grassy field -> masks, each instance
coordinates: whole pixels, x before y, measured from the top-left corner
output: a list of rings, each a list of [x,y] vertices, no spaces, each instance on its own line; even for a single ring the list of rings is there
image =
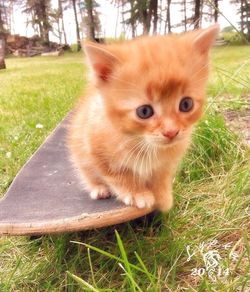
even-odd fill
[[[212,70],[208,88],[208,102],[204,117],[197,127],[191,148],[184,160],[174,183],[175,207],[167,214],[159,214],[151,218],[93,231],[52,236],[44,236],[32,240],[28,237],[0,237],[0,291],[188,291],[250,291],[250,187],[249,172],[250,153],[238,134],[226,129],[223,114],[228,109],[241,113],[250,105],[246,103],[250,93],[250,46],[214,48],[212,55]],[[0,196],[4,193],[19,169],[45,138],[70,109],[74,102],[84,89],[84,68],[81,54],[69,54],[59,58],[6,59],[8,69],[0,71]]]

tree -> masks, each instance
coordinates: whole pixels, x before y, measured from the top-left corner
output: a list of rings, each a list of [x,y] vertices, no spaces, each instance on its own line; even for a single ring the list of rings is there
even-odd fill
[[[126,24],[131,26],[132,32],[132,33],[133,38],[136,34],[136,25],[138,24],[142,24],[143,30],[143,34],[148,34],[150,31],[152,24],[153,26],[153,33],[156,33],[157,29],[158,19],[158,0],[124,0],[123,2],[122,0],[122,5],[126,7],[128,6],[130,8],[123,13],[129,16],[124,20]]]
[[[64,19],[64,13],[63,13],[64,11],[63,4],[67,1],[63,0],[58,0],[58,6],[59,14],[61,18],[62,26],[62,33],[64,37],[64,43],[67,44],[67,39],[65,30]]]
[[[168,33],[171,33],[171,19],[170,10],[171,0],[167,0],[167,19],[166,17],[167,21]]]
[[[184,21],[183,19],[184,27],[184,31],[187,31],[187,4],[186,0],[183,0],[182,5],[183,3],[183,7]]]
[[[75,21],[76,32],[77,40],[77,50],[80,51],[81,49],[80,35],[79,24],[77,15],[76,0],[70,0],[73,8]]]
[[[131,28],[131,32],[133,39],[136,35],[136,29],[138,21],[138,10],[137,1],[135,0],[115,0],[111,2],[117,3],[115,4],[119,7],[120,5],[122,9],[122,14],[121,12],[122,18],[122,22],[124,33],[125,31],[125,27],[129,27]]]
[[[50,11],[51,5],[50,0],[26,0],[24,12],[30,15],[32,19],[31,18],[31,23],[34,29],[37,29],[34,27],[38,26],[39,30],[39,34],[42,40],[45,44],[49,44],[49,32],[52,28],[49,17],[50,15]]]
[[[133,39],[136,35],[136,24],[137,20],[136,7],[136,1],[132,0],[129,1],[130,7],[130,15],[131,15],[129,19],[126,22],[130,24],[131,25],[132,35]],[[123,3],[125,2],[124,0]]]
[[[4,33],[8,31],[10,31],[10,26],[9,11],[8,7],[10,3],[9,2],[9,1],[0,0],[0,33]]]
[[[158,14],[157,13],[158,4],[158,0],[142,0],[140,1],[136,1],[136,13],[135,13],[138,17],[139,22],[142,23],[143,27],[143,34],[148,34],[150,31],[152,18],[153,20],[153,32],[156,33],[157,29]]]
[[[64,16],[63,12],[64,10],[63,5],[65,2],[65,0],[58,0],[58,6],[59,7],[52,9],[50,14],[51,20],[52,23],[56,24],[57,28],[57,32],[56,33],[53,29],[52,32],[59,40],[59,43],[62,44],[62,38],[64,38],[64,43],[67,44],[67,40],[64,23]],[[53,27],[54,29],[54,26]]]
[[[151,1],[151,8],[150,8],[152,12],[153,20],[153,33],[155,34],[157,32],[158,16],[158,0],[154,0],[156,1]]]
[[[4,12],[4,8],[1,2],[0,5],[0,33],[5,31],[4,22],[3,16]]]
[[[236,4],[238,7],[238,14],[240,14],[240,30],[242,34],[244,34],[247,40],[250,41],[250,4],[249,0],[231,0],[231,3]]]
[[[218,20],[219,5],[219,0],[214,0],[214,21],[217,22]]]
[[[89,39],[95,41],[97,38],[97,34],[100,33],[101,28],[99,16],[97,9],[99,6],[96,1],[92,0],[85,0],[84,2],[80,2],[79,5],[82,17],[83,28],[85,27],[86,34]]]
[[[88,19],[89,35],[90,39],[95,40],[96,36],[95,35],[95,24],[93,10],[93,1],[91,0],[85,0],[85,3],[87,11]]]
[[[241,29],[242,33],[246,35],[247,40],[250,41],[250,2],[247,0],[241,0],[241,5],[240,9],[241,17]]]
[[[0,70],[3,69],[7,68],[6,67],[5,60],[4,61],[5,53],[5,40],[4,35],[0,33]]]
[[[193,20],[194,28],[196,29],[200,27],[201,26],[202,10],[202,0],[195,0],[194,5],[194,13]]]

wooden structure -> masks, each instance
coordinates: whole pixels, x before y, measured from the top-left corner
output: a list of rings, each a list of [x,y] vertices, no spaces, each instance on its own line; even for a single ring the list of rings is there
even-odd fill
[[[120,223],[143,216],[151,212],[152,210],[126,206],[113,198],[102,200],[94,200],[90,199],[88,193],[83,190],[82,184],[77,172],[73,167],[69,159],[68,151],[65,145],[65,135],[68,119],[67,117],[53,132],[24,166],[14,180],[7,193],[0,201],[0,234],[11,235],[28,235],[77,231],[97,228]]]
[[[52,42],[48,44],[44,44],[39,36],[34,36],[29,38],[27,37],[16,35],[5,34],[6,46],[6,51],[8,54],[12,54],[16,56],[23,57],[31,57],[43,54],[50,53],[53,55],[60,55],[64,50],[69,49],[68,45],[59,44]]]

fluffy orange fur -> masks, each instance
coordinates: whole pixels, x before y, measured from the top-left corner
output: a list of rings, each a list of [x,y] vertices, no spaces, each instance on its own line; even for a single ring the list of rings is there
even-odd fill
[[[173,204],[172,189],[172,182],[178,163],[183,156],[189,144],[193,125],[201,117],[205,93],[205,87],[208,74],[208,53],[218,32],[218,26],[214,25],[207,29],[195,31],[180,35],[156,36],[151,37],[147,36],[119,44],[105,45],[90,43],[85,44],[85,52],[92,74],[90,86],[87,93],[76,107],[68,133],[68,142],[74,164],[79,170],[86,188],[93,199],[99,199],[114,195],[126,204],[136,206],[140,208],[157,208],[163,211],[169,210]],[[136,113],[136,109],[143,105],[150,106],[153,110],[153,115],[148,118],[140,118]],[[180,102],[185,96],[192,99],[193,105],[190,111],[184,112],[180,110]]]

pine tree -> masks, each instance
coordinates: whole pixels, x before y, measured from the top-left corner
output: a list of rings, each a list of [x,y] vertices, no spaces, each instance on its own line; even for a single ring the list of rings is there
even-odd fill
[[[245,35],[247,40],[250,41],[250,4],[249,0],[231,0],[231,4],[232,3],[238,6],[238,13],[240,16],[240,21],[239,26],[240,24],[240,29],[241,33]]]
[[[51,0],[26,0],[24,12],[30,15],[31,15],[31,23],[34,29],[37,25],[39,28],[39,33],[42,40],[45,44],[49,44],[49,33],[52,29],[51,23],[50,22],[50,18]]]

